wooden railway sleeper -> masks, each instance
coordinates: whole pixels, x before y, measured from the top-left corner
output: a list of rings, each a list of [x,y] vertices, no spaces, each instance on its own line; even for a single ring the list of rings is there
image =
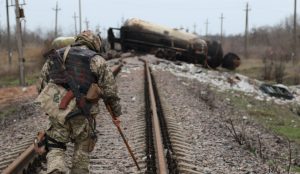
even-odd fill
[[[193,148],[191,146],[187,146],[175,143],[173,145],[174,147],[184,149],[189,149],[187,150],[193,151]]]
[[[201,171],[201,172],[193,170],[189,168],[183,168],[186,166],[184,166],[178,170],[180,170],[180,173],[189,174],[202,174],[205,173]]]
[[[176,133],[170,132],[170,136],[173,137],[177,137],[178,138],[183,140],[181,141],[185,141],[186,138],[187,137],[179,133]]]
[[[179,162],[178,164],[179,166],[183,166],[187,168],[191,168],[189,169],[196,171],[200,171],[200,168],[195,165],[194,165],[187,163],[183,162]]]
[[[189,146],[189,144],[182,140],[180,137],[178,138],[175,136],[171,138],[173,142],[174,140],[174,143],[183,144],[184,145]]]
[[[183,152],[189,154],[193,154],[193,151],[192,151],[188,149],[179,148],[177,147],[173,147],[173,150],[177,152]]]

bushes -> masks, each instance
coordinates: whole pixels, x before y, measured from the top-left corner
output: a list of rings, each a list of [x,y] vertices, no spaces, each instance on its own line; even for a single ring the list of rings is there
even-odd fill
[[[262,74],[263,80],[271,81],[272,80],[276,81],[276,83],[283,83],[284,76],[286,75],[286,64],[288,57],[287,55],[282,53],[282,52],[273,51],[272,49],[268,49],[263,57],[263,61],[264,67],[263,65],[263,70]]]

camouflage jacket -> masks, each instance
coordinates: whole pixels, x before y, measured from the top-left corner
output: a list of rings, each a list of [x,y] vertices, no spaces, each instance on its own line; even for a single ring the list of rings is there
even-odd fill
[[[103,91],[103,98],[104,102],[111,105],[112,109],[116,116],[120,116],[122,114],[121,110],[120,99],[118,95],[118,92],[115,80],[113,75],[110,69],[107,65],[105,61],[101,56],[97,55],[93,57],[92,57],[90,62],[90,66],[91,70],[97,77],[97,83],[99,86]],[[49,78],[50,61],[48,60],[47,60],[42,68],[37,87],[38,92],[40,93],[46,85],[50,82],[53,82]],[[95,114],[99,112],[99,108],[98,104],[95,104],[91,109],[91,114]],[[89,49],[85,46],[80,46],[80,48],[85,49]]]

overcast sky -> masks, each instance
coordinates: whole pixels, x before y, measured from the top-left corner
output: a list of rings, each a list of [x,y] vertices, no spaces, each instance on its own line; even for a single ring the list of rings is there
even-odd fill
[[[196,32],[205,35],[205,23],[208,18],[209,23],[208,28],[208,33],[215,34],[220,32],[220,17],[222,12],[224,16],[224,30],[225,34],[234,34],[243,33],[245,29],[245,13],[246,3],[249,2],[249,6],[251,10],[249,13],[249,28],[270,25],[274,25],[280,23],[284,18],[293,14],[294,0],[203,0],[104,0],[82,0],[82,29],[87,28],[84,22],[86,18],[89,22],[90,29],[95,29],[98,24],[101,30],[111,27],[118,27],[121,23],[122,16],[125,19],[134,17],[175,28],[183,27],[193,31],[194,29],[193,25],[196,24]],[[26,4],[24,7],[26,19],[26,27],[33,30],[39,27],[46,30],[54,29],[55,17],[55,13],[53,9],[56,4],[56,0],[25,0]],[[60,29],[62,29],[64,34],[74,33],[74,20],[72,17],[75,11],[78,16],[78,0],[58,0],[60,10],[58,14],[58,24]],[[6,0],[0,0],[0,23],[2,28],[6,27],[6,13],[5,4]],[[11,24],[15,24],[15,14],[12,6],[10,9]],[[298,1],[298,10],[300,5]],[[13,2],[16,0],[8,0]]]

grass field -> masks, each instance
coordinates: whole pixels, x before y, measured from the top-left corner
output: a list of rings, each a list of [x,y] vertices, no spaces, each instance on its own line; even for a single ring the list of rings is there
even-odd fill
[[[265,101],[261,101],[257,100],[252,97],[241,94],[237,95],[227,95],[230,93],[224,93],[223,95],[230,99],[231,102],[237,110],[243,110],[247,112],[249,116],[251,116],[257,123],[261,124],[266,128],[273,131],[277,134],[287,138],[300,144],[300,117],[299,113],[295,112],[295,110],[299,111],[300,107],[295,105],[289,104],[283,105],[279,105],[271,101],[267,102]]]
[[[276,135],[281,137],[286,140],[288,140],[295,143],[296,147],[300,147],[300,112],[296,112],[294,111],[295,107],[299,111],[299,106],[287,105],[279,105],[273,102],[259,101],[252,97],[236,92],[227,92],[217,93],[221,96],[229,99],[231,104],[235,110],[244,113],[246,111],[247,119],[254,123],[263,127],[267,130],[272,132]],[[300,172],[300,167],[292,164],[291,171],[296,172]]]
[[[242,62],[240,66],[236,70],[236,72],[247,76],[254,79],[263,80],[263,72],[264,64],[262,60],[263,59],[256,58],[250,57],[252,58],[246,59],[242,58]],[[284,69],[283,84],[288,85],[295,85],[300,84],[300,71],[299,66],[300,68],[300,63],[298,63],[294,64],[294,63],[290,61],[291,62],[285,62],[284,65]],[[276,82],[273,75],[272,79],[268,82],[272,83],[276,83]],[[272,74],[274,74],[274,67],[272,67]]]
[[[24,47],[25,69],[25,80],[27,85],[29,85],[34,84],[38,76],[40,70],[44,61],[43,57],[42,56],[42,51],[43,47],[38,45],[28,45]],[[7,51],[2,49],[0,52],[0,61],[1,59],[0,68],[0,87],[14,86],[19,85],[19,62],[18,55],[16,51],[13,52],[12,60],[12,64],[10,66],[9,63],[8,58]]]

